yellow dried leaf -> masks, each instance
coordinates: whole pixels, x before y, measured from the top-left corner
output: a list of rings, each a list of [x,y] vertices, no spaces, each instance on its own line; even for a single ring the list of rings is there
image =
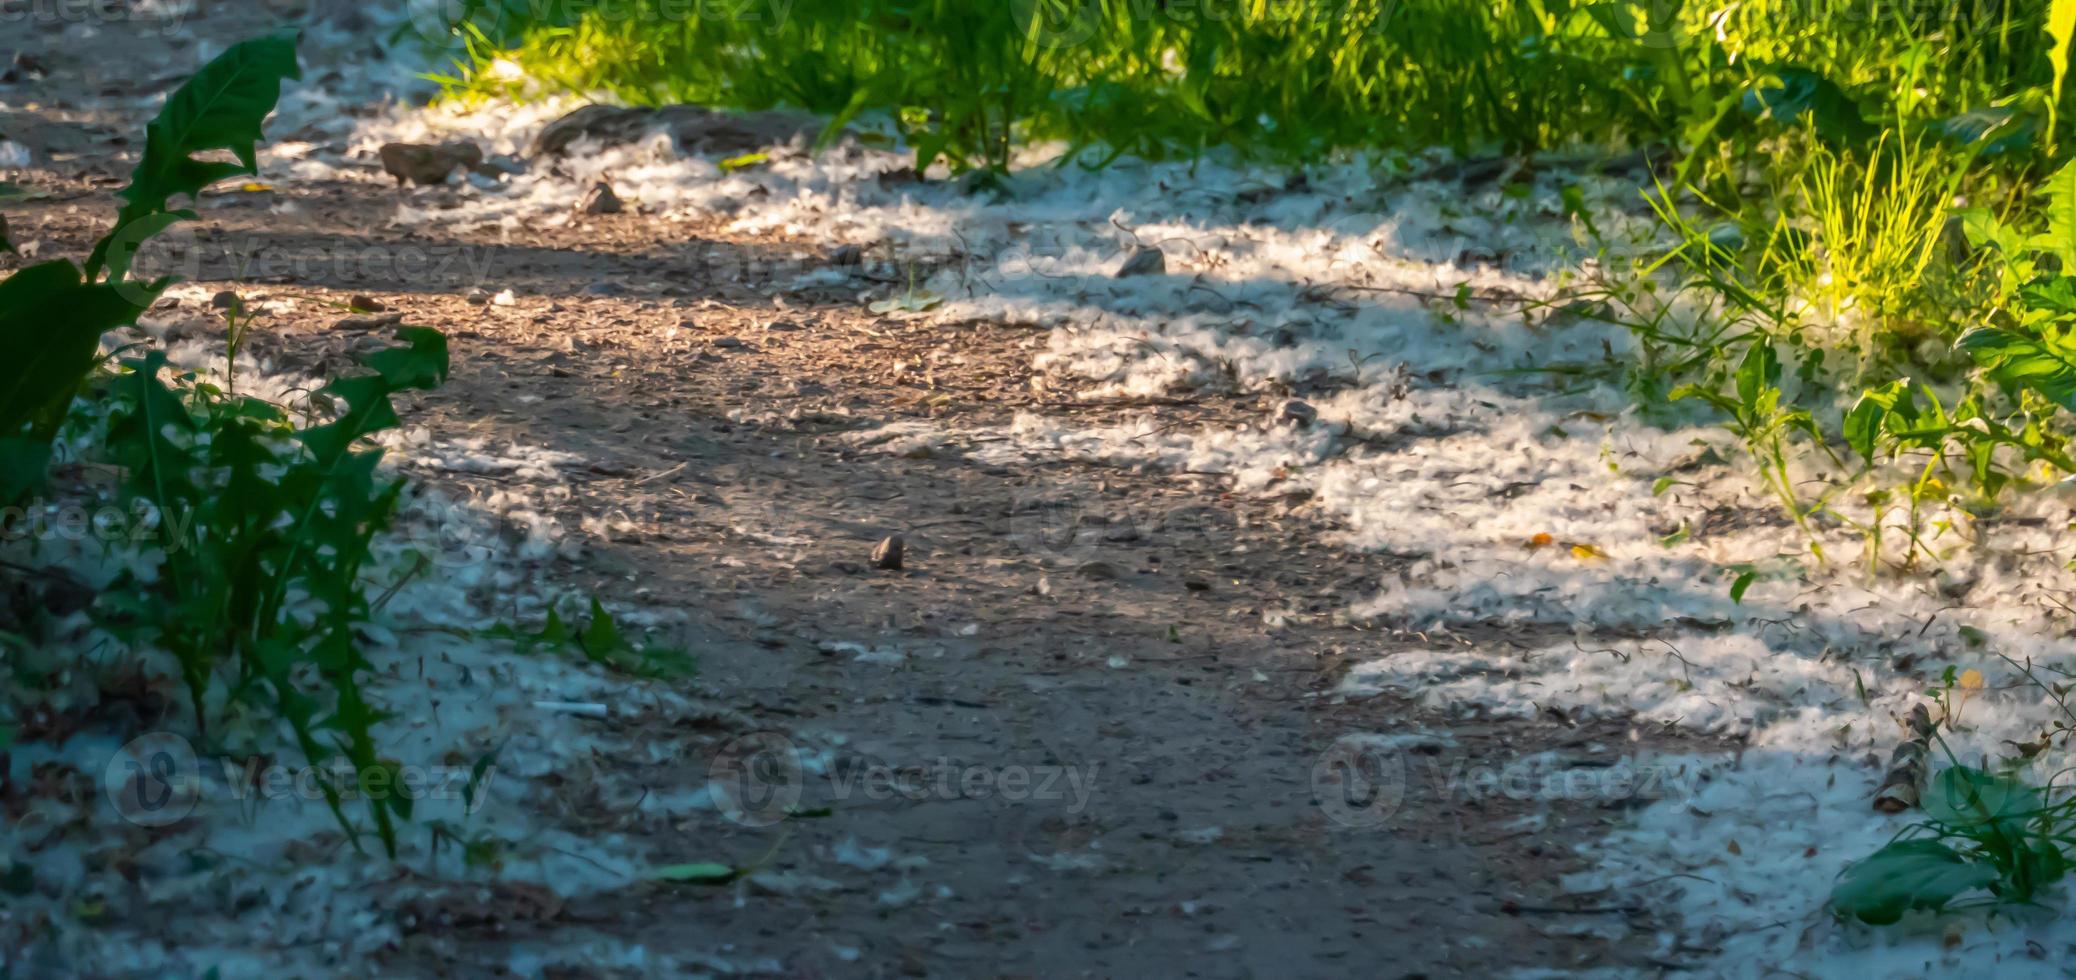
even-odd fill
[[[1608,555],[1598,547],[1590,544],[1579,543],[1571,545],[1571,554],[1577,559],[1584,561],[1596,561],[1608,559]]]
[[[1971,668],[1961,673],[1958,679],[1959,686],[1964,689],[1971,690],[1978,690],[1984,687],[1984,679],[1982,674],[1979,670]]]

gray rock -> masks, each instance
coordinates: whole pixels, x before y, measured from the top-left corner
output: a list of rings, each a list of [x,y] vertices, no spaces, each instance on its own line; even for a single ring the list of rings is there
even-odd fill
[[[473,142],[457,141],[438,145],[402,143],[388,143],[379,148],[378,155],[385,172],[397,180],[399,186],[409,183],[424,186],[443,184],[455,170],[476,167],[483,162],[483,153]]]
[[[1160,249],[1141,245],[1127,258],[1116,274],[1116,278],[1122,279],[1145,275],[1160,275],[1166,273],[1165,256]]]
[[[885,570],[899,570],[903,568],[905,553],[905,540],[901,535],[895,534],[883,539],[872,551],[871,560],[875,568]]]
[[[1278,414],[1278,422],[1288,422],[1300,428],[1310,427],[1318,421],[1318,411],[1307,402],[1299,399],[1292,399],[1285,402],[1281,407]]]
[[[577,109],[543,128],[530,150],[534,155],[563,156],[578,141],[591,140],[605,147],[637,142],[654,132],[668,132],[679,148],[689,153],[725,157],[733,157],[811,140],[820,127],[814,119],[798,114],[775,111],[743,113],[722,112],[695,105],[676,105],[654,108],[637,108],[594,105]]]
[[[624,209],[623,203],[608,182],[600,181],[595,184],[587,194],[580,205],[580,212],[589,215],[620,214]]]

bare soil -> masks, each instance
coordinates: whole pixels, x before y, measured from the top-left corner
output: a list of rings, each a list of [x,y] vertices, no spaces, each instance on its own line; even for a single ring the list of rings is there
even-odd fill
[[[631,212],[505,238],[391,228],[399,193],[421,204],[453,192],[339,181],[207,196],[200,242],[235,241],[305,260],[257,281],[207,266],[200,278],[255,300],[278,294],[339,302],[364,294],[451,338],[453,379],[403,409],[411,425],[578,453],[586,459],[562,522],[604,517],[615,530],[551,573],[622,602],[689,612],[702,687],[726,708],[701,727],[616,719],[649,756],[596,759],[596,772],[567,774],[541,809],[569,827],[642,839],[685,860],[761,866],[758,880],[716,889],[642,885],[565,903],[516,887],[472,895],[468,911],[397,908],[418,926],[375,970],[390,976],[486,976],[519,949],[551,950],[607,940],[710,965],[804,976],[1493,976],[1514,968],[1678,968],[1659,948],[1665,923],[1631,896],[1564,893],[1558,879],[1585,866],[1578,852],[1641,801],[1521,801],[1438,786],[1459,765],[1501,767],[1550,751],[1590,768],[1677,736],[1561,717],[1468,724],[1392,698],[1337,695],[1343,665],[1418,646],[1547,642],[1495,626],[1451,636],[1406,634],[1339,616],[1409,557],[1353,553],[1330,544],[1336,528],[1297,496],[1229,494],[1219,478],[1045,460],[1011,463],[974,458],[1016,412],[1056,413],[1093,427],[1155,415],[1162,424],[1263,425],[1269,394],[1107,404],[1028,384],[1041,331],[992,323],[946,325],[871,315],[859,296],[872,282],[792,294],[761,269],[824,258],[814,247]],[[100,232],[150,109],[134,98],[176,83],[193,52],[155,28],[110,26],[89,43],[61,31],[24,31],[0,45],[33,53],[52,74],[0,88],[0,131],[38,154],[21,178],[48,196],[6,209],[14,238],[51,255],[81,255]],[[721,747],[758,732],[834,749],[835,774],[801,774],[800,819],[753,827],[716,813],[675,820],[627,803],[626,786],[660,793],[705,784]],[[875,765],[921,773],[1073,770],[1088,796],[1009,801],[994,792],[844,793],[843,774]],[[1368,809],[1336,802],[1332,745],[1356,733],[1415,734],[1400,789]],[[313,371],[343,368],[364,332],[284,317],[265,324],[256,353]],[[413,247],[461,250],[487,275],[368,275],[338,256]],[[254,3],[204,3],[182,30],[219,41],[251,32],[269,16]],[[857,435],[896,422],[926,422],[960,434],[940,448],[904,454],[864,445]],[[873,546],[891,533],[906,538],[904,568],[874,568]],[[425,477],[480,496],[508,477],[439,473]],[[901,651],[900,664],[860,660],[846,642]],[[475,289],[516,291],[514,306],[469,301]],[[576,963],[555,976],[614,976]]]

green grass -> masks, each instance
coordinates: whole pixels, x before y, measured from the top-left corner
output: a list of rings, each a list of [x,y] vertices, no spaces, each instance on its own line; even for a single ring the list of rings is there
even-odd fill
[[[1529,156],[1557,148],[1659,146],[1679,161],[1668,184],[1643,189],[1676,243],[1621,274],[1580,287],[1641,339],[1630,385],[1646,406],[1705,403],[1749,444],[1752,466],[1816,543],[1822,527],[1854,527],[1867,537],[1869,567],[1911,568],[1944,554],[1925,537],[1994,510],[2003,492],[2066,474],[2076,378],[2076,278],[2076,171],[2065,170],[2060,95],[2076,0],[1961,0],[1940,5],[1852,0],[1754,0],[1744,3],[1395,0],[1175,3],[1156,0],[798,0],[779,21],[765,4],[672,6],[660,0],[629,0],[557,21],[540,21],[521,0],[481,4],[459,28],[468,52],[450,86],[457,97],[513,92],[487,65],[506,58],[555,89],[610,92],[629,101],[809,109],[840,125],[868,111],[895,120],[923,167],[1004,168],[1022,142],[1064,140],[1082,162],[1195,155],[1213,147],[1298,164],[1332,153],[1444,148]],[[1900,519],[1907,548],[1885,554],[1886,530]]]

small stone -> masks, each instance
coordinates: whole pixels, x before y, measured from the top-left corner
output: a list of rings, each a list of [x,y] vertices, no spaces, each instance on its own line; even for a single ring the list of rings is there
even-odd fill
[[[1307,402],[1299,399],[1292,399],[1285,402],[1281,407],[1278,414],[1278,421],[1291,423],[1300,428],[1309,427],[1318,421],[1318,411]]]
[[[383,303],[371,296],[363,294],[357,294],[349,297],[348,304],[351,310],[360,313],[377,313],[384,312],[387,308]]]
[[[599,180],[587,193],[580,206],[581,212],[588,215],[604,215],[621,213],[625,207],[609,183]]]
[[[1116,274],[1116,278],[1122,279],[1145,275],[1155,275],[1166,274],[1165,255],[1159,248],[1139,246],[1127,259]]]
[[[862,264],[863,250],[860,246],[853,244],[848,244],[837,247],[829,254],[829,261],[832,266],[841,267],[854,267]]]
[[[456,169],[477,167],[483,160],[482,151],[474,144],[465,140],[436,145],[403,143],[386,143],[377,152],[385,172],[397,180],[399,186],[409,183],[424,186],[444,184]]]
[[[768,322],[764,325],[765,330],[778,332],[793,331],[800,329],[799,324],[787,319],[779,319]]]
[[[724,349],[738,349],[745,346],[744,342],[737,337],[729,336],[724,336],[713,339],[710,344],[714,347]]]
[[[1212,586],[1211,582],[1206,579],[1198,577],[1191,577],[1184,580],[1185,587],[1188,591],[1195,592],[1207,592],[1211,590]]]
[[[905,540],[901,535],[895,534],[883,539],[872,551],[871,557],[874,567],[884,570],[899,570],[903,568],[905,552]]]
[[[491,300],[491,293],[479,287],[470,289],[465,295],[465,301],[472,305],[485,305]]]
[[[404,318],[403,313],[389,313],[383,314],[351,315],[334,321],[333,330],[352,331],[368,331],[401,325]]]
[[[1098,560],[1082,563],[1075,570],[1079,576],[1096,580],[1114,580],[1118,578],[1120,573],[1116,567],[1109,562]]]
[[[229,309],[238,303],[238,296],[234,291],[225,290],[217,293],[212,297],[211,304],[213,308],[222,309]]]

